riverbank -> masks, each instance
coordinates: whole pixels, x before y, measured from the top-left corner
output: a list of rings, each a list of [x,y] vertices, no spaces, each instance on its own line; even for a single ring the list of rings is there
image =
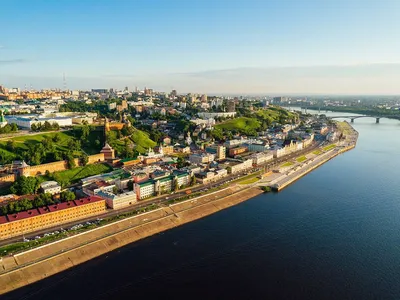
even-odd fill
[[[4,294],[68,269],[74,266],[141,239],[204,217],[262,194],[261,190],[257,188],[242,188],[235,186],[217,192],[161,208],[151,212],[133,217],[59,241],[18,254],[4,258],[0,262],[0,294]]]
[[[212,214],[221,210],[240,203],[263,193],[261,189],[251,183],[247,185],[236,184],[222,190],[159,208],[149,212],[131,217],[88,231],[27,251],[0,259],[0,295],[48,277],[116,249],[136,241],[201,218]],[[354,148],[359,134],[347,123],[345,125],[351,134],[337,146],[313,158],[304,162],[303,166],[289,174],[284,174],[285,178],[278,178],[272,187],[279,191],[314,169],[341,153],[345,152]]]
[[[257,185],[263,185],[268,187],[275,191],[280,191],[307,174],[338,155],[353,149],[356,145],[358,137],[358,132],[347,122],[341,122],[337,124],[339,129],[345,136],[345,139],[340,141],[336,144],[331,144],[321,149],[322,153],[311,155],[314,157],[308,158],[305,156],[293,166],[293,162],[286,167],[285,165],[281,166],[281,170],[277,170],[276,175],[271,179],[261,180]]]

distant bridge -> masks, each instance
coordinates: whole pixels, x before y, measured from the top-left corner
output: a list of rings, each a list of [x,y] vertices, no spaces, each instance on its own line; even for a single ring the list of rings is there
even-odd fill
[[[350,119],[352,124],[353,122],[354,124],[354,120],[360,118],[374,118],[376,119],[376,123],[379,123],[381,118],[385,118],[387,116],[334,116],[332,117],[328,117],[332,119],[338,118],[343,119]]]
[[[362,115],[352,116],[346,115],[348,116],[338,116],[328,117],[332,119],[338,118],[343,119],[350,119],[351,123],[354,123],[354,120],[360,118],[375,118],[376,122],[376,123],[380,123],[380,118],[396,119],[400,120],[400,115],[372,115],[370,116],[366,115]],[[324,108],[318,107],[319,108],[314,107],[310,107],[304,106],[306,107],[301,107],[302,112],[305,111],[303,112],[307,113],[307,109],[318,110],[318,114],[321,114],[321,110],[326,110],[327,113],[329,110],[329,108],[322,107]]]

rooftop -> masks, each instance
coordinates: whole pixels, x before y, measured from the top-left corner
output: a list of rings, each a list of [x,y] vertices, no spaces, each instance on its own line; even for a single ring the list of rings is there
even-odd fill
[[[39,209],[33,209],[25,211],[24,211],[13,214],[6,215],[9,222],[20,220],[36,216],[40,214],[38,210]]]

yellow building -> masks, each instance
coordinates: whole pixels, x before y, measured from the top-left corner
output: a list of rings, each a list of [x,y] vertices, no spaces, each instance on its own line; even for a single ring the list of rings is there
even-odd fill
[[[75,221],[80,219],[105,213],[106,209],[105,199],[95,196],[56,204],[4,216],[0,216],[0,240],[2,240],[51,227],[57,226]]]

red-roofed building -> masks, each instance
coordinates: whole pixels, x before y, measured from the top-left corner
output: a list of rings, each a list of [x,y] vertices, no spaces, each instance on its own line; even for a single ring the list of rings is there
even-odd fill
[[[50,212],[53,212],[58,211],[76,206],[77,205],[73,202],[75,201],[67,201],[69,202],[65,202],[57,204],[49,205],[48,208]]]
[[[8,221],[6,217],[7,216],[0,216],[0,225],[8,222]]]
[[[37,209],[33,209],[25,211],[24,211],[13,214],[6,215],[9,222],[17,221],[20,220],[32,217],[34,217],[40,214],[38,210]]]
[[[0,240],[25,234],[47,228],[64,224],[84,218],[101,214],[105,212],[106,208],[105,200],[96,196],[89,197],[52,205],[17,213],[18,214],[10,214],[5,217],[0,216]]]

